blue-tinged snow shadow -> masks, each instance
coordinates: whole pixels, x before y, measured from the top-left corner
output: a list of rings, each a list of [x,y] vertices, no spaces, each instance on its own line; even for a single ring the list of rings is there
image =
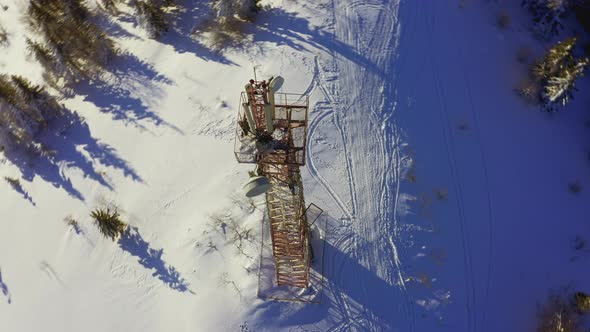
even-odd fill
[[[149,243],[144,240],[136,227],[130,227],[122,236],[119,240],[118,243],[121,249],[138,258],[138,262],[144,267],[149,270],[154,270],[152,275],[162,281],[169,287],[174,290],[182,292],[192,292],[188,287],[188,285],[185,280],[181,277],[179,272],[173,267],[168,265],[163,261],[162,257],[164,249],[160,249],[158,250],[150,248]]]
[[[95,105],[102,112],[110,114],[114,120],[120,120],[146,130],[146,124],[167,127],[181,134],[182,130],[167,122],[159,115],[150,109],[150,104],[156,104],[164,97],[163,86],[174,84],[170,79],[158,73],[151,65],[129,53],[124,53],[114,57],[110,63],[107,71],[102,74],[98,78],[83,80],[74,87],[76,94],[85,95],[85,100]]]
[[[8,304],[11,304],[12,300],[10,292],[9,292],[7,284],[4,281],[2,276],[2,272],[0,269],[0,289],[2,292],[2,293],[7,299]]]
[[[113,147],[100,141],[92,136],[89,126],[84,120],[76,114],[65,110],[62,116],[52,121],[40,134],[37,139],[44,147],[39,151],[34,151],[14,148],[5,150],[5,155],[10,162],[19,168],[23,179],[30,182],[37,176],[56,187],[64,189],[69,195],[80,200],[84,200],[83,196],[74,186],[70,178],[64,173],[64,169],[76,169],[82,172],[83,176],[97,182],[110,190],[114,190],[113,186],[105,180],[103,171],[98,171],[96,167],[109,167],[123,172],[125,176],[137,182],[143,182],[142,178],[128,162],[121,158]]]
[[[183,10],[172,14],[169,30],[162,35],[157,41],[172,46],[177,53],[190,53],[206,61],[216,62],[227,65],[237,65],[220,53],[212,50],[195,39],[195,27],[205,20],[208,20],[213,14],[210,9],[210,5],[207,1],[197,0],[192,0],[188,1],[182,1]]]
[[[324,240],[320,240],[314,244],[315,252],[320,245],[324,247],[323,262],[323,273],[320,266],[315,268],[315,273],[323,274],[324,282],[321,292],[321,304],[316,304],[293,302],[278,302],[268,301],[253,309],[256,315],[256,321],[262,323],[260,329],[285,328],[299,326],[304,326],[313,330],[327,330],[331,331],[346,330],[366,330],[368,326],[372,326],[371,330],[380,331],[391,331],[398,327],[402,332],[407,327],[395,325],[402,321],[399,317],[408,315],[406,295],[399,286],[388,283],[374,272],[359,264],[358,259],[336,247],[334,243],[339,241],[335,240],[333,234],[328,234]],[[334,227],[341,222],[326,214],[322,214],[317,222],[318,226],[327,221],[328,228]]]
[[[304,18],[298,16],[294,13],[290,13],[281,8],[272,8],[261,10],[254,23],[248,26],[245,32],[253,34],[253,42],[269,42],[278,45],[286,45],[295,50],[302,51],[314,51],[307,48],[309,46],[323,50],[330,54],[335,53],[371,71],[380,76],[385,74],[381,68],[370,59],[363,56],[352,46],[342,42],[333,34],[318,28],[311,27],[309,21]]]

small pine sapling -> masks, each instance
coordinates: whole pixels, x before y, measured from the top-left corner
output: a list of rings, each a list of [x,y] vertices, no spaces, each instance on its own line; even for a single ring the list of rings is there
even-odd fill
[[[4,176],[5,181],[15,190],[18,191],[22,191],[22,187],[19,179],[17,178],[10,177],[6,176],[5,178]]]
[[[503,30],[509,27],[511,23],[511,18],[507,11],[502,11],[498,14],[496,23],[499,28]]]
[[[571,183],[570,183],[568,187],[569,187],[570,192],[577,194],[581,192],[582,191],[582,187],[580,183],[578,182],[573,182]]]
[[[122,235],[128,226],[121,220],[120,215],[116,208],[115,209],[107,208],[97,208],[96,210],[92,211],[91,216],[94,220],[95,225],[97,226],[101,234],[106,237],[114,241]]]
[[[6,46],[8,43],[8,35],[5,29],[0,25],[0,46]]]
[[[517,54],[517,58],[518,62],[523,63],[527,62],[530,56],[531,52],[530,48],[528,47],[522,47],[518,49]]]

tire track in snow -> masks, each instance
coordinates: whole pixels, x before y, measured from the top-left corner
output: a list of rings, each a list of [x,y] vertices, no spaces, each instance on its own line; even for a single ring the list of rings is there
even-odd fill
[[[397,82],[391,83],[396,77],[392,72],[393,78],[385,76],[391,64],[391,53],[398,43],[399,31],[397,12],[399,1],[373,4],[356,1],[349,4],[340,1],[339,6],[332,2],[335,36],[347,45],[355,45],[358,55],[344,55],[348,60],[340,58],[340,53],[332,52],[333,61],[338,64],[336,71],[349,78],[350,85],[343,84],[342,79],[338,81],[337,89],[333,92],[326,89],[327,80],[316,56],[315,62],[314,79],[306,91],[313,91],[316,87],[321,90],[326,101],[317,104],[323,109],[327,106],[333,108],[318,115],[310,124],[309,137],[313,137],[329,115],[333,115],[335,125],[344,147],[349,188],[351,195],[352,212],[348,209],[342,200],[320,174],[314,162],[313,151],[308,147],[308,163],[312,177],[326,189],[346,215],[350,216],[352,223],[347,235],[338,240],[337,248],[345,253],[352,253],[360,265],[375,273],[400,292],[402,301],[400,311],[409,321],[403,331],[415,331],[415,321],[413,304],[408,295],[403,276],[402,265],[396,242],[400,239],[399,222],[396,209],[399,201],[399,188],[403,158],[400,151],[401,141],[397,128],[390,119],[396,105],[392,98],[387,98],[383,95],[396,93]],[[382,330],[379,319],[387,319],[385,315],[377,318],[372,310],[355,308],[345,299],[335,293],[335,304],[343,315],[342,322],[329,329],[353,328],[355,321],[363,320],[365,330]],[[362,31],[363,22],[356,22],[352,16],[361,21],[363,13],[353,12],[368,8],[379,11],[371,31]],[[360,272],[358,283],[363,298],[360,303],[372,303],[364,283],[365,274]],[[367,79],[366,95],[362,95],[356,90],[360,85],[353,83],[357,75]],[[350,97],[346,103],[348,107],[344,109],[338,91],[345,91]],[[373,63],[353,63],[362,56],[376,58]],[[363,211],[359,210],[357,195],[363,193]],[[371,34],[367,43],[359,43],[364,36],[357,33]],[[367,135],[366,140],[356,140],[355,134]],[[383,81],[389,78],[386,92]],[[345,11],[341,16],[336,14],[337,10]],[[344,266],[340,266],[334,269],[343,271]],[[363,191],[357,185],[360,179]],[[364,123],[355,122],[360,117]],[[334,282],[334,287],[338,288],[338,282]],[[344,277],[342,272],[335,275]],[[391,261],[382,258],[392,257]]]
[[[459,215],[459,221],[463,251],[464,271],[466,277],[467,293],[467,303],[468,327],[468,331],[476,331],[475,321],[477,316],[475,312],[475,289],[473,285],[473,270],[471,258],[469,240],[469,232],[467,228],[464,207],[462,186],[458,178],[457,163],[455,155],[455,149],[453,141],[451,127],[447,112],[442,90],[442,86],[438,72],[437,65],[433,65],[433,79],[435,83],[437,96],[439,100],[441,120],[443,124],[444,140],[447,151],[449,167],[451,171],[451,176],[453,183]]]
[[[479,118],[475,109],[469,77],[465,68],[464,61],[462,44],[459,43],[458,51],[463,76],[470,106],[470,110],[475,129],[477,142],[479,147],[478,153],[479,152],[482,165],[488,209],[487,221],[488,229],[488,239],[489,243],[488,250],[488,266],[487,270],[485,291],[484,298],[484,304],[482,320],[482,326],[486,329],[487,306],[491,283],[491,277],[493,269],[493,248],[494,240],[493,217],[493,202],[490,194],[489,175],[484,145],[482,144],[481,132],[479,122]],[[454,28],[453,24],[450,28]]]
[[[314,162],[312,156],[312,152],[309,144],[307,147],[307,153],[308,167],[310,174],[314,179],[318,183],[327,191],[330,196],[335,202],[347,218],[352,219],[353,215],[348,209],[345,204],[339,196],[335,191],[323,177],[318,170]],[[315,118],[310,125],[308,135],[310,140],[313,137],[318,126],[320,124],[324,121],[326,117],[332,115],[333,111],[326,111],[321,114]]]
[[[342,12],[336,21],[336,34],[347,44],[357,45],[356,52],[374,62],[370,65],[341,61],[344,66],[341,70],[354,76],[350,78],[348,86],[344,86],[346,92],[352,93],[349,112],[337,114],[344,142],[354,141],[353,150],[347,152],[351,163],[349,168],[355,196],[358,191],[358,180],[362,181],[364,200],[363,210],[359,210],[356,203],[354,212],[357,220],[354,239],[361,239],[360,246],[356,245],[354,253],[360,264],[375,272],[389,284],[396,287],[402,296],[401,310],[409,322],[404,331],[414,331],[415,319],[412,302],[408,296],[402,274],[402,264],[396,243],[399,238],[399,232],[396,208],[399,197],[400,163],[399,138],[394,124],[387,120],[392,116],[386,113],[395,112],[395,104],[386,100],[382,94],[394,94],[393,85],[388,84],[388,90],[384,91],[383,81],[392,78],[383,75],[390,75],[388,65],[390,61],[392,47],[397,45],[399,33],[396,11],[399,7],[399,2],[391,1],[384,4],[371,6],[378,11],[368,47],[364,50],[359,50],[358,39],[365,37],[354,32],[363,32],[359,22],[354,19],[360,15],[351,10],[357,8],[362,9],[368,6],[355,1],[351,4],[341,3]],[[367,315],[369,330],[379,330],[379,323]],[[366,135],[365,139],[356,141],[351,133]],[[383,192],[376,201],[371,200],[372,193],[379,191]],[[359,179],[355,179],[356,169],[361,171]],[[381,72],[371,72],[372,67],[377,67]],[[392,261],[379,259],[383,257],[392,257]],[[362,85],[363,92],[359,92],[355,90]],[[355,80],[362,81],[362,84],[354,84]],[[357,160],[353,163],[353,157],[362,157]],[[391,167],[395,168],[393,174],[389,171]],[[393,189],[393,200],[389,193]]]
[[[463,251],[464,272],[466,281],[467,291],[466,309],[467,313],[467,325],[468,331],[477,331],[476,293],[473,281],[473,269],[469,236],[469,231],[466,220],[463,198],[463,189],[458,175],[456,155],[456,150],[452,135],[451,125],[444,94],[443,85],[440,78],[439,67],[434,57],[431,57],[432,75],[436,94],[439,101],[439,114],[443,125],[444,141],[447,151],[448,161],[454,188],[459,216],[459,223],[461,235],[461,243]],[[434,43],[434,30],[436,17],[433,12],[432,7],[430,7],[430,17],[426,19],[429,24],[430,33],[429,34],[431,47]]]
[[[465,65],[463,48],[461,43],[458,43],[457,52],[462,74],[468,101],[470,113],[474,127],[479,157],[481,161],[483,173],[482,176],[484,181],[487,210],[487,214],[486,219],[488,231],[487,268],[484,293],[483,308],[481,308],[482,315],[481,324],[479,324],[480,328],[486,329],[487,311],[488,298],[490,293],[491,283],[491,279],[493,268],[494,235],[493,220],[493,202],[490,194],[489,175],[485,151],[485,147],[482,141],[479,118],[476,111],[469,77]],[[477,299],[474,284],[473,267],[469,266],[471,270],[472,288],[473,324],[474,330],[478,330],[478,321]],[[460,35],[460,30],[454,24],[450,24],[450,29],[453,35]],[[472,251],[469,246],[469,253]],[[469,231],[466,235],[469,236]],[[441,86],[439,81],[439,87]]]
[[[310,139],[313,137],[318,127],[328,116],[332,116],[336,127],[343,145],[346,144],[346,136],[337,123],[336,113],[333,109],[342,107],[340,103],[335,95],[325,88],[326,83],[325,74],[321,68],[317,57],[315,57],[315,80],[313,84],[318,87],[326,100],[322,104],[328,105],[329,109],[318,116],[312,121],[308,134]],[[362,312],[362,317],[358,315],[353,315],[357,308],[352,308],[347,299],[342,296],[343,290],[336,285],[333,287],[340,291],[334,293],[336,306],[339,308],[344,317],[340,323],[329,330],[350,329],[350,325],[362,321],[368,324],[372,321],[367,315],[366,310]],[[310,172],[315,179],[325,188],[350,221],[355,220],[355,211],[350,211],[340,197],[331,186],[321,175],[314,163],[310,146],[308,144],[308,156]],[[340,239],[335,245],[343,252],[347,252],[354,251],[357,244],[356,238],[350,232],[349,235]],[[348,154],[346,160],[348,178],[348,186],[350,191],[351,199],[354,203],[355,199],[351,197],[356,194],[354,191],[354,180],[352,180],[349,166],[351,161]],[[361,282],[359,286],[366,299],[368,297],[365,283]],[[343,272],[345,265],[333,270],[339,270],[338,276],[346,276]],[[345,147],[344,148],[345,154],[347,154]]]
[[[354,213],[350,211],[340,197],[329,183],[323,177],[318,170],[312,157],[313,153],[311,149],[311,145],[308,144],[306,148],[308,152],[306,152],[308,168],[311,175],[317,183],[318,183],[326,190],[347,218],[352,219]],[[314,73],[312,81],[306,90],[310,93],[317,87],[319,88],[327,101],[325,102],[319,102],[315,105],[322,103],[331,106],[335,105],[331,94],[325,89],[321,81],[319,65],[317,55],[314,59]],[[312,120],[308,130],[308,139],[311,140],[313,138],[318,127],[328,116],[333,116],[334,111],[329,109],[323,112]]]

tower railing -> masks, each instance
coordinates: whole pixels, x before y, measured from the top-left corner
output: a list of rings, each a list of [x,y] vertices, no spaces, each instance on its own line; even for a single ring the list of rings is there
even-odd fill
[[[275,133],[279,136],[273,141],[274,146],[264,147],[256,141],[256,132],[249,127],[243,110],[240,106],[238,113],[238,120],[236,128],[234,146],[234,153],[237,161],[241,163],[249,163],[254,164],[261,163],[287,164],[301,166],[305,165],[307,137],[308,113],[309,101],[308,96],[290,93],[275,93],[275,112],[274,117]],[[249,102],[245,92],[242,92],[239,105]],[[268,155],[277,155],[282,156],[279,158],[274,157],[270,158]]]

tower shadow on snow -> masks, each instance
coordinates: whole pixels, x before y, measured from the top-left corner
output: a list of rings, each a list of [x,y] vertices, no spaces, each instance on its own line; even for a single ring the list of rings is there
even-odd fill
[[[278,302],[268,301],[253,309],[259,322],[280,322],[279,327],[310,325],[324,320],[329,317],[330,330],[349,329],[355,327],[360,330],[364,329],[369,320],[375,330],[392,330],[400,315],[404,311],[403,307],[404,296],[399,288],[385,281],[374,272],[361,265],[358,260],[350,254],[342,251],[334,245],[335,237],[332,233],[341,222],[324,212],[315,224],[320,225],[326,224],[324,243],[323,271],[324,281],[322,299],[321,304],[310,304],[291,302]]]

